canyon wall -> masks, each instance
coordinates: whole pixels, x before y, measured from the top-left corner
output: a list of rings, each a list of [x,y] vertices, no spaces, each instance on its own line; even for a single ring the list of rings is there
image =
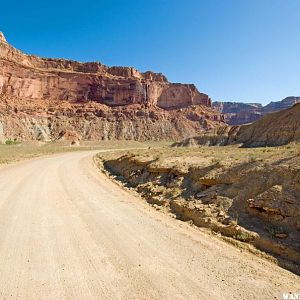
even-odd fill
[[[9,45],[2,34],[0,41],[0,93],[8,96],[17,97],[28,100],[66,100],[75,102],[80,101],[87,101],[91,100],[111,106],[115,106],[133,104],[141,104],[154,105],[166,109],[171,108],[186,107],[190,105],[200,105],[211,106],[211,100],[206,94],[200,93],[194,85],[190,84],[177,84],[169,83],[164,75],[148,71],[149,72],[142,73],[131,67],[108,67],[100,63],[81,63],[69,60],[57,59],[45,59],[30,55],[26,55]]]
[[[76,137],[80,139],[132,139],[141,140],[178,139],[194,135],[218,126],[224,126],[223,116],[211,107],[211,100],[208,95],[199,92],[193,84],[170,83],[163,74],[149,71],[143,73],[131,67],[109,67],[97,62],[82,63],[70,60],[41,58],[37,56],[27,55],[9,45],[4,36],[0,33],[0,133],[1,139],[14,138],[20,140],[34,139],[53,140],[63,138]]]

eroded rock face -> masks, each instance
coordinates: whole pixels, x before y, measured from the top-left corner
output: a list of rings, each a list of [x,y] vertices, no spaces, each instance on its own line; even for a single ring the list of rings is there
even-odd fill
[[[213,102],[213,107],[217,110],[224,115],[225,121],[230,125],[239,125],[249,123],[251,123],[259,119],[262,115],[262,105],[258,103],[249,103],[229,102]]]
[[[297,220],[299,220],[300,214],[298,209],[299,205],[295,191],[293,194],[290,190],[285,190],[282,185],[275,185],[270,188],[255,197],[255,198],[247,200],[250,213],[260,216],[274,223],[280,222],[278,223],[288,226],[293,226],[297,229]]]
[[[222,124],[221,116],[216,114],[211,108],[200,106],[195,106],[173,110],[166,110],[153,106],[148,107],[138,104],[134,104],[127,106],[118,106],[112,107],[92,101],[84,103],[74,103],[67,101],[46,101],[42,103],[21,100],[17,98],[13,100],[9,99],[0,98],[0,121],[3,126],[2,135],[0,134],[0,139],[37,140],[46,141],[51,140],[68,139],[72,140],[75,132],[78,140],[114,140],[118,139],[127,140],[137,140],[141,141],[150,140],[177,140],[181,138],[199,134],[199,133],[210,129],[218,124]],[[187,118],[191,111],[196,112],[199,116],[198,121],[192,121]]]
[[[155,149],[141,153],[133,152],[127,155],[120,154],[106,155],[100,154],[104,168],[123,182],[128,187],[136,189],[146,200],[156,208],[175,214],[178,219],[191,222],[196,226],[208,228],[225,236],[244,242],[251,243],[261,250],[267,251],[273,255],[295,262],[297,266],[294,270],[299,272],[300,254],[300,200],[299,196],[300,188],[300,156],[289,155],[281,156],[267,160],[239,160],[240,154],[234,154],[234,148],[230,149],[231,157],[223,157],[220,162],[209,149],[207,153],[215,158],[208,159],[203,148],[193,151],[189,151],[184,156],[169,149],[167,152],[156,153]],[[215,152],[225,151],[220,149]],[[202,160],[202,156],[207,158]]]
[[[9,45],[1,33],[0,38],[0,104],[1,108],[0,117],[3,129],[2,140],[6,138],[52,140],[76,135],[78,139],[134,139],[141,140],[178,139],[198,134],[219,125],[224,125],[222,115],[211,108],[211,100],[206,94],[200,93],[193,84],[170,83],[163,74],[149,71],[142,73],[131,67],[108,67],[98,62],[84,63],[61,59],[47,59],[25,54]]]
[[[211,106],[210,98],[206,95],[199,92],[193,84],[175,84],[169,83],[164,75],[151,72],[142,73],[131,67],[108,67],[99,63],[81,63],[69,60],[55,59],[45,59],[34,56],[26,55],[9,45],[2,34],[0,40],[0,65],[1,69],[0,78],[0,93],[8,96],[17,97],[27,100],[41,100],[48,99],[53,100],[86,101],[90,100],[106,104],[110,106],[134,104],[144,104],[158,106],[166,109],[171,108],[186,107],[192,105],[200,105]]]
[[[159,98],[158,97],[157,105],[162,108],[175,108],[184,107],[192,105],[200,105],[211,106],[210,98],[209,100],[206,95],[199,93],[197,89],[194,85],[190,84],[173,84],[163,90]]]

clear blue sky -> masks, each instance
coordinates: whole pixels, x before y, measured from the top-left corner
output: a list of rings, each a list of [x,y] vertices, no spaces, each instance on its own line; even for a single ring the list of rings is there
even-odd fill
[[[8,41],[16,47],[28,53],[48,57],[67,58],[82,61],[99,61],[108,65],[116,65],[133,66],[142,71],[151,70],[164,73],[170,81],[177,82],[195,83],[199,90],[208,94],[215,100],[231,101],[266,102],[279,100],[289,95],[300,95],[300,0],[154,0],[68,1],[1,1],[0,30],[4,32]]]

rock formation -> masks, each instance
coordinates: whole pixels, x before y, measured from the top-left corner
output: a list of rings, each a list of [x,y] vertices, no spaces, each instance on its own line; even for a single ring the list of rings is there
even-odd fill
[[[269,113],[278,111],[292,107],[296,103],[300,102],[300,97],[295,97],[291,96],[277,102],[270,102],[268,105],[264,106],[258,103],[250,103],[228,102],[213,102],[213,107],[217,110],[224,115],[225,121],[230,125],[240,125],[255,122],[263,116]]]
[[[262,108],[262,111],[264,115],[268,113],[274,112],[290,108],[291,107],[295,104],[300,102],[300,97],[290,96],[291,97],[286,97],[286,98],[280,101],[275,102],[271,102],[267,105]]]
[[[133,151],[129,154],[105,153],[99,154],[100,162],[107,172],[123,182],[126,186],[139,192],[143,198],[157,209],[174,214],[177,219],[192,222],[195,226],[208,228],[223,235],[243,242],[250,243],[261,250],[269,252],[281,261],[287,259],[295,264],[294,271],[299,273],[300,267],[300,157],[295,146],[292,151],[288,148],[263,150],[255,149],[241,149],[237,147],[217,147],[213,149],[204,148],[185,151],[178,151],[174,149],[167,149],[163,151],[147,150],[141,152]]]
[[[237,132],[234,139],[245,146],[249,146],[253,147],[260,146],[277,146],[287,144],[293,142],[300,141],[300,103],[297,103],[292,107],[288,109],[266,115],[262,118],[252,124],[248,125],[241,126]]]
[[[239,126],[228,126],[219,127],[195,137],[186,139],[178,143],[174,143],[175,147],[194,145],[218,145],[241,144],[245,147],[276,146],[284,145],[293,142],[300,142],[300,103],[296,103],[293,107],[278,112],[267,114],[260,119],[253,123]]]
[[[2,134],[3,138],[34,139],[42,135],[46,139],[56,139],[63,135],[64,131],[75,131],[81,139],[117,139],[121,138],[142,140],[147,139],[176,139],[193,135],[214,127],[223,124],[222,116],[211,108],[211,100],[206,94],[200,93],[193,84],[170,83],[164,75],[149,71],[142,73],[131,67],[108,67],[98,62],[84,63],[61,59],[47,59],[25,54],[9,45],[1,32],[0,37],[0,95]]]

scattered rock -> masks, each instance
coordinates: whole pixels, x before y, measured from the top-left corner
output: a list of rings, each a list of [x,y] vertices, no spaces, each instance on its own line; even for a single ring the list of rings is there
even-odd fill
[[[284,239],[288,237],[288,235],[284,233],[279,233],[275,234],[276,239],[277,238]]]
[[[75,140],[71,141],[71,146],[80,146],[80,142],[78,140]]]

